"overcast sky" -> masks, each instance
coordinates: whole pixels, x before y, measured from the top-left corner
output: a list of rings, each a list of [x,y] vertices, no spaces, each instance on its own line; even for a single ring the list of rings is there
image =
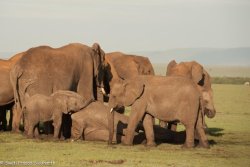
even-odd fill
[[[90,45],[95,42],[98,42],[106,52],[119,50],[124,52],[145,51],[165,50],[175,48],[214,47],[219,48],[250,47],[250,0],[147,0],[127,0],[123,1],[119,0],[0,0],[0,52],[17,52],[26,50],[31,47],[42,45],[49,45],[53,47],[58,47],[73,42],[78,42]]]

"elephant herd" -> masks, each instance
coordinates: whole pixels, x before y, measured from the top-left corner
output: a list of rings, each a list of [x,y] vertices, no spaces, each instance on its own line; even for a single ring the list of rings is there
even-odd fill
[[[91,47],[78,43],[73,43],[59,48],[52,48],[48,46],[35,47],[14,56],[8,60],[0,60],[0,129],[20,132],[21,124],[25,135],[30,138],[39,137],[41,127],[38,123],[43,122],[47,133],[53,133],[56,140],[63,137],[75,140],[108,141],[109,144],[121,142],[125,145],[131,145],[139,141],[145,141],[147,146],[155,146],[157,141],[162,140],[179,140],[176,130],[177,123],[182,123],[186,128],[184,148],[191,148],[195,146],[194,141],[196,137],[199,141],[199,147],[210,148],[205,132],[205,115],[209,118],[213,118],[216,113],[213,102],[213,94],[210,76],[200,64],[194,61],[177,63],[173,60],[168,64],[166,76],[159,76],[155,75],[153,67],[148,58],[142,56],[130,55],[119,52],[105,53],[98,43],[94,43]],[[11,110],[10,119],[7,128],[6,111]],[[132,107],[129,117],[125,113],[125,107]],[[160,119],[160,125],[155,125],[155,118]],[[53,126],[48,123],[52,121]],[[166,134],[173,134],[172,137]]]

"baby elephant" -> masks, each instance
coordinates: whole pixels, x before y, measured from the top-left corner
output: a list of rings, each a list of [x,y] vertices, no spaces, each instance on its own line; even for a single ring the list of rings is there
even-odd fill
[[[25,100],[26,102],[24,107],[23,108],[24,114],[24,118],[26,123],[24,128],[28,131],[28,135],[29,139],[34,137],[34,132],[35,128],[38,128],[39,121],[43,122],[53,120],[54,132],[54,137],[56,140],[59,136],[62,120],[62,114],[68,114],[72,112],[76,112],[80,110],[86,106],[87,104],[85,103],[83,98],[78,94],[71,91],[61,90],[54,93],[49,96],[47,96],[40,94],[36,94],[31,97],[26,93],[25,94]]]
[[[71,133],[71,137],[73,140],[77,140],[81,138],[81,136],[84,140],[93,141],[107,141],[110,139],[114,142],[119,141],[122,136],[123,136],[125,128],[127,127],[128,117],[123,114],[118,113],[114,113],[114,115],[113,116],[110,112],[110,108],[109,107],[104,105],[102,102],[96,101],[97,102],[93,102],[85,108],[78,112],[71,115],[72,121]],[[114,135],[110,136],[110,126],[114,126]],[[109,124],[109,120],[113,118],[115,123]]]

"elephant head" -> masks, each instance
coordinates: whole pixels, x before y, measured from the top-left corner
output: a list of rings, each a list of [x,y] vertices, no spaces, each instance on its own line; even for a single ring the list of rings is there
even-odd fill
[[[109,102],[109,106],[112,108],[114,108],[124,106],[131,106],[136,100],[142,96],[144,89],[144,84],[139,81],[130,80],[126,80],[124,81],[120,81],[114,84],[113,88],[111,90]]]
[[[204,102],[205,114],[206,114],[208,118],[212,118],[215,116],[216,112],[213,102],[213,92],[211,86],[211,80],[209,75],[204,68],[200,64],[195,61],[187,62],[182,62],[178,64],[174,61],[176,60],[172,60],[168,65],[166,75],[169,76],[178,76],[190,78],[195,84],[196,82],[197,87],[201,93],[204,100]]]
[[[107,64],[105,60],[105,52],[103,51],[98,43],[94,43],[92,46],[93,54],[94,70],[94,76],[96,80],[96,85],[99,87],[103,87],[103,82],[104,70],[107,65]]]
[[[61,112],[65,113],[63,114],[68,114],[72,112],[76,112],[80,110],[86,106],[86,104],[84,100],[80,95],[75,92],[69,91],[58,91],[53,94],[52,93],[52,98],[56,101],[55,106],[56,107],[60,108]]]

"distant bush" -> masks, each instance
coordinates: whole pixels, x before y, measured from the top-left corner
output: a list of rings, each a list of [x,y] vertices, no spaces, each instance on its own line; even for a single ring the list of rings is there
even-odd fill
[[[212,83],[217,84],[238,84],[242,85],[246,82],[250,82],[250,78],[248,77],[212,77]]]

